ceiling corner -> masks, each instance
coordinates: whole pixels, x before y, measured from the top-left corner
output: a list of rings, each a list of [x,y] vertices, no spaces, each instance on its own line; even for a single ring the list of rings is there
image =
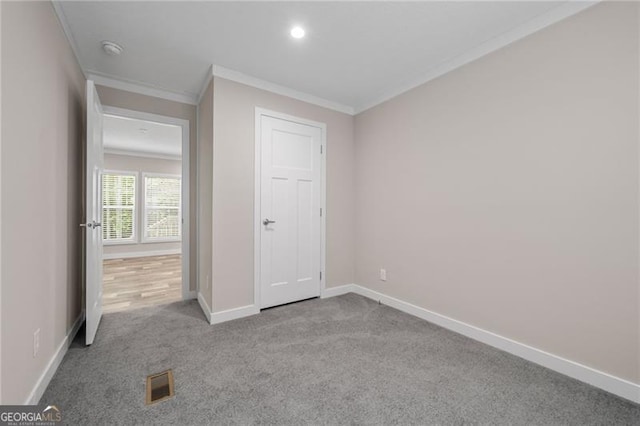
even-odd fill
[[[172,101],[192,105],[197,105],[198,98],[196,94],[188,92],[181,93],[135,81],[130,81],[94,71],[88,70],[86,73],[87,78],[93,80],[96,84],[112,88],[131,92]]]
[[[568,18],[601,2],[603,0],[578,0],[576,1],[568,1],[500,35],[482,43],[450,59],[435,66],[425,74],[406,83],[384,91],[372,97],[367,101],[354,108],[354,115],[359,114],[406,92],[478,59],[513,43],[547,27]]]
[[[80,59],[79,50],[76,42],[74,38],[69,24],[66,16],[63,10],[60,0],[51,0],[52,6],[72,51],[78,65],[86,80],[87,74]]]

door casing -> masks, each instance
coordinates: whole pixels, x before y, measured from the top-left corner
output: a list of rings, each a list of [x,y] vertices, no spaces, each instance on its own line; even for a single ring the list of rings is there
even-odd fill
[[[326,172],[327,142],[326,138],[327,126],[323,123],[262,108],[255,107],[255,130],[254,149],[255,153],[254,176],[255,180],[254,187],[254,214],[253,218],[254,224],[254,306],[259,309],[261,305],[261,287],[260,283],[261,277],[261,232],[262,228],[261,203],[261,183],[262,125],[262,117],[270,117],[319,128],[321,132],[321,141],[322,153],[320,159],[320,205],[323,213],[320,219],[320,271],[322,275],[320,282],[320,296],[325,292],[326,272],[326,219],[327,215],[326,200]]]
[[[103,105],[103,110],[105,114],[166,124],[180,126],[182,130],[182,148],[181,163],[182,161],[181,193],[182,203],[181,210],[183,221],[181,249],[182,263],[182,299],[185,300],[196,298],[196,291],[190,291],[190,284],[190,203],[190,144],[189,121],[184,119],[160,115],[144,112]]]

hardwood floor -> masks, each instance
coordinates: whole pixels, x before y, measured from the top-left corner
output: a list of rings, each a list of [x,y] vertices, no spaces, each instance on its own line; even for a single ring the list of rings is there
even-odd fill
[[[103,260],[103,312],[107,313],[127,310],[175,302],[182,299],[181,288],[181,255],[159,256]]]

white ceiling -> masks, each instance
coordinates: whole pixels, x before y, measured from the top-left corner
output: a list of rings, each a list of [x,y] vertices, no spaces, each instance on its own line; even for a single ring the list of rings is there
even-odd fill
[[[141,155],[148,155],[154,157],[180,158],[182,149],[182,130],[180,126],[170,125],[160,123],[109,115],[104,115],[104,144],[105,152]]]
[[[196,98],[207,78],[209,67],[213,64],[339,104],[358,111],[421,81],[423,77],[441,69],[488,43],[500,43],[507,33],[519,34],[516,39],[566,16],[555,11],[567,9],[567,2],[509,2],[501,1],[479,2],[238,2],[107,2],[99,1],[77,2],[56,1],[56,8],[71,38],[83,70],[87,73],[137,83]],[[124,46],[124,53],[117,57],[108,56],[100,48],[102,40],[111,40]],[[306,28],[307,36],[299,41],[290,37],[289,30],[294,24]]]

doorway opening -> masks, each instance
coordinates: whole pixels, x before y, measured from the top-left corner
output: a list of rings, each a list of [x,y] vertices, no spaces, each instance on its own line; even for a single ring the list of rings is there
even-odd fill
[[[108,313],[166,304],[191,298],[189,287],[189,230],[188,226],[189,188],[189,146],[188,121],[164,116],[104,106],[103,129],[104,161],[102,176],[102,201],[103,285],[102,300],[103,312]]]

